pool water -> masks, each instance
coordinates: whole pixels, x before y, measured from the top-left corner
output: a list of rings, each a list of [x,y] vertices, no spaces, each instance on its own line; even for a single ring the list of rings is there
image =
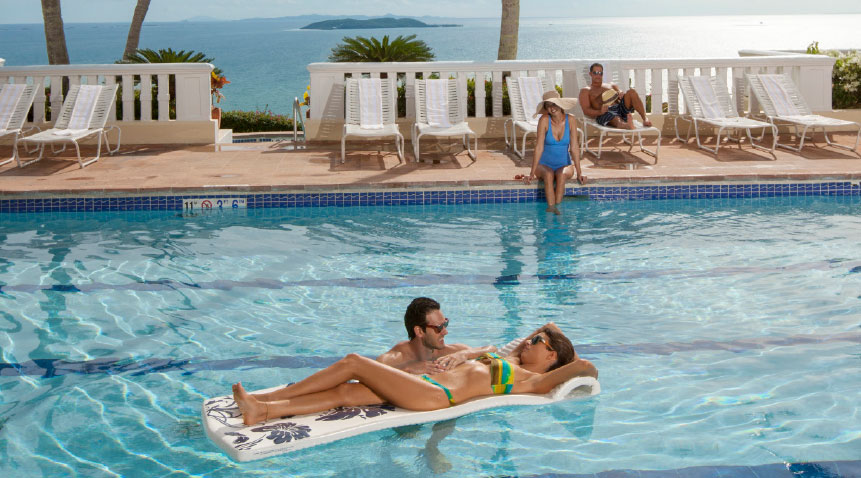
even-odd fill
[[[485,476],[595,473],[608,470],[661,470],[691,467],[858,460],[861,447],[861,361],[861,217],[858,197],[787,198],[618,202],[566,201],[562,216],[545,215],[542,204],[368,207],[240,210],[186,217],[175,212],[5,214],[0,219],[0,476],[282,475],[299,476]],[[598,397],[541,407],[508,407],[477,413],[449,422],[376,432],[259,461],[235,464],[205,437],[200,420],[202,399],[228,393],[230,384],[241,379],[250,390],[298,380],[352,351],[375,357],[405,337],[403,309],[417,295],[438,299],[451,323],[447,342],[501,345],[553,320],[600,371],[602,392]]]

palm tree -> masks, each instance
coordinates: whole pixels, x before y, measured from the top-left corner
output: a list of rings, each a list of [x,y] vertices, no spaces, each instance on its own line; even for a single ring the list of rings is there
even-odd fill
[[[188,51],[183,50],[175,51],[170,48],[157,50],[147,49],[139,49],[124,59],[115,63],[129,63],[133,64],[148,63],[212,63],[215,58],[207,57],[205,53],[190,50]],[[220,76],[223,71],[216,67],[213,71]]]
[[[48,59],[50,65],[66,64],[70,63],[65,37],[60,4],[60,0],[41,0]]]
[[[434,54],[425,42],[421,40],[415,40],[416,34],[405,37],[399,35],[390,42],[387,34],[381,41],[374,37],[368,38],[359,36],[354,38],[344,37],[341,43],[332,48],[329,60],[333,62],[386,62],[429,61],[434,58]]]
[[[517,54],[519,23],[519,10],[520,4],[519,0],[501,0],[502,8],[499,45],[498,54],[498,60],[511,60],[516,59]]]
[[[123,60],[127,60],[130,56],[134,54],[138,48],[142,24],[147,13],[149,5],[151,0],[138,0],[137,3],[130,26],[126,44],[123,56]]]

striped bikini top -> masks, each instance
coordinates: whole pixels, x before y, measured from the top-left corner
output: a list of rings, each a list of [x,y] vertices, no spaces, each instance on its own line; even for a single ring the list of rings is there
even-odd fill
[[[475,360],[490,360],[491,388],[494,394],[507,394],[511,393],[514,381],[514,371],[510,363],[495,353],[485,353]]]

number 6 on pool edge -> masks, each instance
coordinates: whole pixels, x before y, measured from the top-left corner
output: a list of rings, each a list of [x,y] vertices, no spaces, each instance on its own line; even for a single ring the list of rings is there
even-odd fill
[[[238,200],[234,199],[232,202],[232,208],[238,208]]]

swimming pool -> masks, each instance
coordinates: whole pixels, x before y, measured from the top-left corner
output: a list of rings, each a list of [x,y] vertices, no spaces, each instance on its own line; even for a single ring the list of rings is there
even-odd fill
[[[0,471],[5,476],[197,474],[215,476],[288,474],[294,476],[483,476],[599,473],[608,470],[677,470],[692,467],[766,467],[798,462],[843,462],[844,477],[858,470],[861,422],[858,403],[861,300],[861,197],[850,196],[621,202],[569,201],[560,217],[544,215],[541,203],[238,210],[186,217],[174,211],[4,214],[0,231],[0,351]],[[402,312],[413,296],[436,297],[452,322],[448,342],[502,344],[552,319],[568,333],[580,353],[599,367],[603,393],[595,398],[545,407],[494,409],[438,425],[377,432],[244,465],[232,462],[204,437],[199,416],[202,399],[223,394],[240,378],[252,390],[299,379],[352,351],[375,356],[405,337]]]

